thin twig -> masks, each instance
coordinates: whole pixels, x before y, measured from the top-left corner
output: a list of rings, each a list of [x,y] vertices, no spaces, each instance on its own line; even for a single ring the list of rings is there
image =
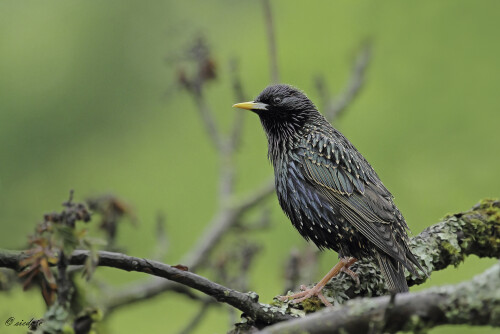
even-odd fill
[[[268,48],[269,62],[271,78],[272,83],[279,83],[279,74],[276,45],[275,33],[273,23],[273,17],[270,2],[270,0],[262,0],[264,14],[264,18],[266,26],[267,37],[268,43]]]
[[[243,213],[257,205],[273,192],[274,188],[274,183],[266,182],[264,185],[247,195],[231,201],[233,204],[228,206],[220,211],[218,216],[216,216],[201,235],[195,246],[191,252],[184,256],[181,262],[193,270],[197,269],[199,265],[205,261],[215,246],[228,229],[236,223]]]
[[[215,79],[217,75],[216,69],[217,69],[215,61],[211,58],[210,49],[205,39],[200,35],[192,45],[185,52],[184,56],[188,59],[195,62],[197,70],[195,75],[189,76],[183,68],[180,67],[177,80],[179,85],[187,91],[193,98],[196,104],[198,112],[205,128],[207,134],[217,151],[222,152],[225,148],[225,142],[217,126],[213,113],[206,100],[204,94],[205,87],[207,83]]]
[[[248,273],[255,256],[260,249],[261,248],[252,243],[246,243],[244,238],[240,236],[237,247],[227,247],[231,251],[220,254],[216,262],[210,267],[213,267],[217,274],[217,280],[227,286],[240,291],[248,291]],[[229,325],[232,326],[237,320],[237,313],[234,308],[230,307],[228,308],[229,320]],[[237,269],[233,269],[236,264]]]
[[[285,295],[287,291],[292,291],[297,288],[299,282],[312,282],[315,278],[317,272],[319,251],[315,246],[309,243],[301,253],[296,249],[291,250],[290,258],[285,273],[286,280],[285,287]]]
[[[243,129],[244,121],[246,117],[247,113],[236,110],[231,130],[231,134],[229,140],[231,153],[235,150],[240,146]],[[232,86],[236,102],[240,102],[247,101],[243,91],[241,80],[239,74],[238,67],[238,63],[236,59],[232,59],[230,62],[230,70]]]
[[[361,49],[355,59],[350,77],[345,87],[339,95],[335,97],[328,104],[324,111],[327,118],[331,121],[338,119],[340,115],[349,105],[361,89],[365,81],[365,76],[366,70],[371,58],[371,46],[369,42],[366,42]]]
[[[293,248],[290,252],[288,261],[285,267],[285,285],[284,293],[285,295],[288,291],[292,291],[298,287],[298,283],[300,274],[300,254],[297,248]]]
[[[164,292],[174,292],[183,295],[193,301],[203,302],[204,299],[197,294],[194,293],[192,289],[178,283],[157,277],[153,277],[153,279],[130,285],[127,290],[122,288],[109,292],[103,293],[101,297],[96,304],[102,305],[102,310],[105,311],[105,315],[108,316],[113,312],[129,305],[148,300]]]
[[[154,259],[160,261],[164,258],[167,253],[168,249],[168,241],[165,230],[165,216],[162,214],[158,214],[156,224],[156,228],[155,232],[156,238],[156,242],[154,254],[152,257]]]
[[[206,315],[208,310],[209,310],[210,306],[214,305],[214,303],[209,301],[202,303],[202,304],[200,308],[185,328],[184,328],[178,333],[181,334],[188,334],[195,330],[196,328]]]
[[[237,196],[231,200],[234,210],[241,214],[259,204],[266,198],[274,192],[275,188],[274,177],[262,183],[259,187],[243,196]]]
[[[204,97],[202,90],[201,89],[193,94],[197,107],[200,117],[202,120],[207,134],[211,140],[215,148],[219,151],[224,150],[224,143],[214,118],[213,113],[211,109],[208,105]]]
[[[317,91],[320,103],[321,109],[322,110],[327,111],[327,109],[328,103],[330,99],[330,95],[324,75],[317,75],[314,79],[315,87]],[[333,121],[333,119],[329,118],[327,118],[331,121]]]

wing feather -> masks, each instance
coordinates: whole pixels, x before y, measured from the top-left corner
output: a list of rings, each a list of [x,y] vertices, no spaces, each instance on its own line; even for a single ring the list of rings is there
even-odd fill
[[[330,149],[322,149],[320,153],[318,146],[309,146],[301,151],[298,155],[307,181],[319,186],[319,193],[333,203],[340,203],[340,213],[351,225],[365,237],[380,251],[400,262],[412,272],[416,272],[414,268],[409,262],[406,255],[409,251],[405,242],[395,239],[401,235],[406,236],[406,230],[396,235],[394,231],[397,220],[394,204],[390,193],[382,184],[371,167],[361,155],[355,149],[353,155],[349,156],[343,153],[344,148],[340,145],[335,146],[331,141],[319,141],[332,145]],[[329,160],[323,153],[333,153]]]

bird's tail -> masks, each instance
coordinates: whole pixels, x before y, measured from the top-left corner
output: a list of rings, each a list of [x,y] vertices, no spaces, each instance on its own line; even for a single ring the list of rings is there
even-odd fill
[[[397,261],[383,254],[377,253],[377,258],[379,265],[381,271],[386,281],[388,289],[392,292],[407,292],[409,289],[406,280],[403,265]]]

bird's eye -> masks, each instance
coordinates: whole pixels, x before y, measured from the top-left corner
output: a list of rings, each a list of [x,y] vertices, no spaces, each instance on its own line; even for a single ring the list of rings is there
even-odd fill
[[[279,97],[274,97],[273,100],[274,104],[278,104],[281,103],[282,99]]]

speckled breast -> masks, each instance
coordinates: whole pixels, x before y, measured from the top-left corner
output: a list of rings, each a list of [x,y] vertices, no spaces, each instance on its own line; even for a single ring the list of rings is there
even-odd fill
[[[311,240],[321,249],[326,248],[339,252],[339,256],[352,256],[357,258],[372,254],[364,247],[369,244],[365,237],[355,230],[350,223],[345,220],[340,214],[340,210],[339,203],[331,203],[321,194],[304,178],[302,167],[299,161],[291,160],[283,163],[279,168],[275,168],[276,184],[276,190],[279,202],[283,210],[290,219],[293,225],[306,240]]]

